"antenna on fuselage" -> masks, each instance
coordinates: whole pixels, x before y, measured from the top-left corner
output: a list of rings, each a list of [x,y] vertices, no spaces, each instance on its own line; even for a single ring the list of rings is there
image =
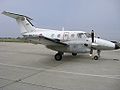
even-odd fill
[[[62,27],[62,31],[64,31],[64,27]]]

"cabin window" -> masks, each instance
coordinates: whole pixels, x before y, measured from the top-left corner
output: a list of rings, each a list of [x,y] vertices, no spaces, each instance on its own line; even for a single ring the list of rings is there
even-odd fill
[[[64,34],[65,37],[69,36],[67,35],[69,34]]]
[[[55,35],[53,34],[51,36],[53,39]]]
[[[71,37],[74,38],[75,36],[75,34],[71,34]]]
[[[60,34],[58,34],[57,37],[60,38]]]
[[[42,34],[39,34],[39,36],[42,36]]]
[[[29,35],[29,37],[32,37],[32,35]]]
[[[83,33],[78,33],[77,36],[78,38],[82,38]]]

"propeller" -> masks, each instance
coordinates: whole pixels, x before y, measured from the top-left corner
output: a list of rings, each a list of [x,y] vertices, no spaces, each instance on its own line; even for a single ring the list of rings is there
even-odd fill
[[[92,30],[91,34],[91,38],[93,44],[94,42],[94,30]],[[91,46],[90,54],[93,54],[93,48]]]

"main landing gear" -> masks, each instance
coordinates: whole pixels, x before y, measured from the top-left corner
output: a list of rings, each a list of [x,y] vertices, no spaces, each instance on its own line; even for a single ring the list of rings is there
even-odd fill
[[[62,57],[64,53],[62,52],[57,52],[59,53],[55,54],[55,57],[54,57],[56,61],[61,61],[62,59]],[[77,53],[72,53],[73,56],[77,56]]]
[[[77,53],[72,53],[73,56],[77,56]]]
[[[61,61],[62,57],[62,55],[65,53],[62,52],[58,52],[55,56],[55,60],[57,61]]]

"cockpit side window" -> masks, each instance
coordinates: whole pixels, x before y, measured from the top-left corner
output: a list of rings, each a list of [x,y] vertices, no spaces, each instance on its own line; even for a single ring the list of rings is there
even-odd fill
[[[84,33],[87,38],[90,38],[91,36],[91,34],[89,33]]]
[[[71,37],[74,38],[75,36],[75,34],[71,34]]]
[[[58,34],[57,37],[60,38],[60,34]]]
[[[82,38],[83,33],[78,33],[77,36],[78,38]]]

